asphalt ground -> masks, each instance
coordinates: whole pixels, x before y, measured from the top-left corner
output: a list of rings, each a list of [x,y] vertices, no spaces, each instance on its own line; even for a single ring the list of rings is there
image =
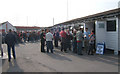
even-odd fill
[[[65,53],[60,51],[60,47],[56,48],[54,48],[54,54],[50,53],[41,53],[40,50],[40,42],[35,42],[37,43],[28,43],[16,45],[16,54],[17,58],[16,60],[12,59],[12,60],[9,64],[7,54],[7,49],[6,44],[3,45],[4,53],[5,54],[3,59],[2,60],[2,65],[0,65],[1,68],[2,66],[2,72],[118,72],[118,57],[111,53],[108,53],[104,55],[97,55],[91,56],[93,55],[88,55],[84,53],[83,53],[82,57],[81,55],[78,55],[70,51],[67,52],[69,53]]]

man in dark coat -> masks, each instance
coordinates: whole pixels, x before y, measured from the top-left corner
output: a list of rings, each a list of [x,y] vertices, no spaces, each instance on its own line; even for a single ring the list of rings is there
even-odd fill
[[[8,53],[8,60],[10,63],[11,59],[11,47],[12,49],[14,59],[16,59],[15,50],[16,36],[15,38],[14,32],[13,34],[11,29],[10,29],[8,34],[6,35],[5,40],[6,45],[7,43]]]
[[[41,52],[45,52],[44,45],[45,47],[45,34],[43,29],[41,35],[40,33],[41,41]]]
[[[57,29],[56,32],[54,34],[54,41],[55,47],[58,47],[58,43],[59,37],[59,31]]]

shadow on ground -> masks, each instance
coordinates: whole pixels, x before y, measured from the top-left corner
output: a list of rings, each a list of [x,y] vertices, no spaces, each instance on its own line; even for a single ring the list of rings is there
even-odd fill
[[[7,67],[6,68],[8,69],[3,68],[2,67],[3,72],[25,72],[18,66],[20,65],[18,65],[16,60],[14,60],[10,62],[7,61],[9,60],[2,60],[2,65],[7,65]],[[5,70],[7,71],[4,71]]]
[[[99,62],[107,63],[107,64],[111,64],[116,66],[118,66],[118,56],[116,56],[114,55],[113,51],[110,51],[110,50],[106,50],[106,53],[104,55],[97,55],[96,53],[95,55],[88,55],[83,51],[83,55],[82,56],[81,55],[78,55],[72,52],[72,51],[68,51],[68,54],[65,54],[65,55],[69,55],[84,59],[84,60],[89,60],[89,61],[99,61]],[[61,54],[64,55],[64,52],[62,52],[60,51],[60,47],[57,48],[55,48],[55,51],[57,55]],[[51,57],[53,57],[56,58],[56,55]],[[57,58],[58,60],[59,58]],[[71,59],[70,61],[72,61]],[[58,56],[59,57],[59,56]],[[62,58],[62,57],[61,57]],[[64,58],[65,59],[65,58]]]
[[[63,55],[60,54],[60,52],[58,53],[59,52],[55,53],[51,54],[53,53],[47,53],[47,55],[54,59],[61,60],[63,60],[72,61],[72,60],[68,58]]]

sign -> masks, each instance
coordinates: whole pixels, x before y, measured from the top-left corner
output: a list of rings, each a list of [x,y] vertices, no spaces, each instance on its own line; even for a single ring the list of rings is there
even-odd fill
[[[106,45],[98,43],[97,47],[96,54],[104,54],[104,51],[105,47],[104,46]]]
[[[99,22],[99,28],[104,28],[104,24],[105,25],[102,21],[100,24]]]

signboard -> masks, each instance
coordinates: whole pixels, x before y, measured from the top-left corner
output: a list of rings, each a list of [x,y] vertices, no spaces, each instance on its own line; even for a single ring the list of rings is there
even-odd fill
[[[104,24],[105,25],[102,21],[100,24],[99,22],[99,28],[104,28]]]
[[[102,54],[103,56],[104,52],[105,47],[104,46],[106,45],[98,43],[97,47],[96,54]]]

